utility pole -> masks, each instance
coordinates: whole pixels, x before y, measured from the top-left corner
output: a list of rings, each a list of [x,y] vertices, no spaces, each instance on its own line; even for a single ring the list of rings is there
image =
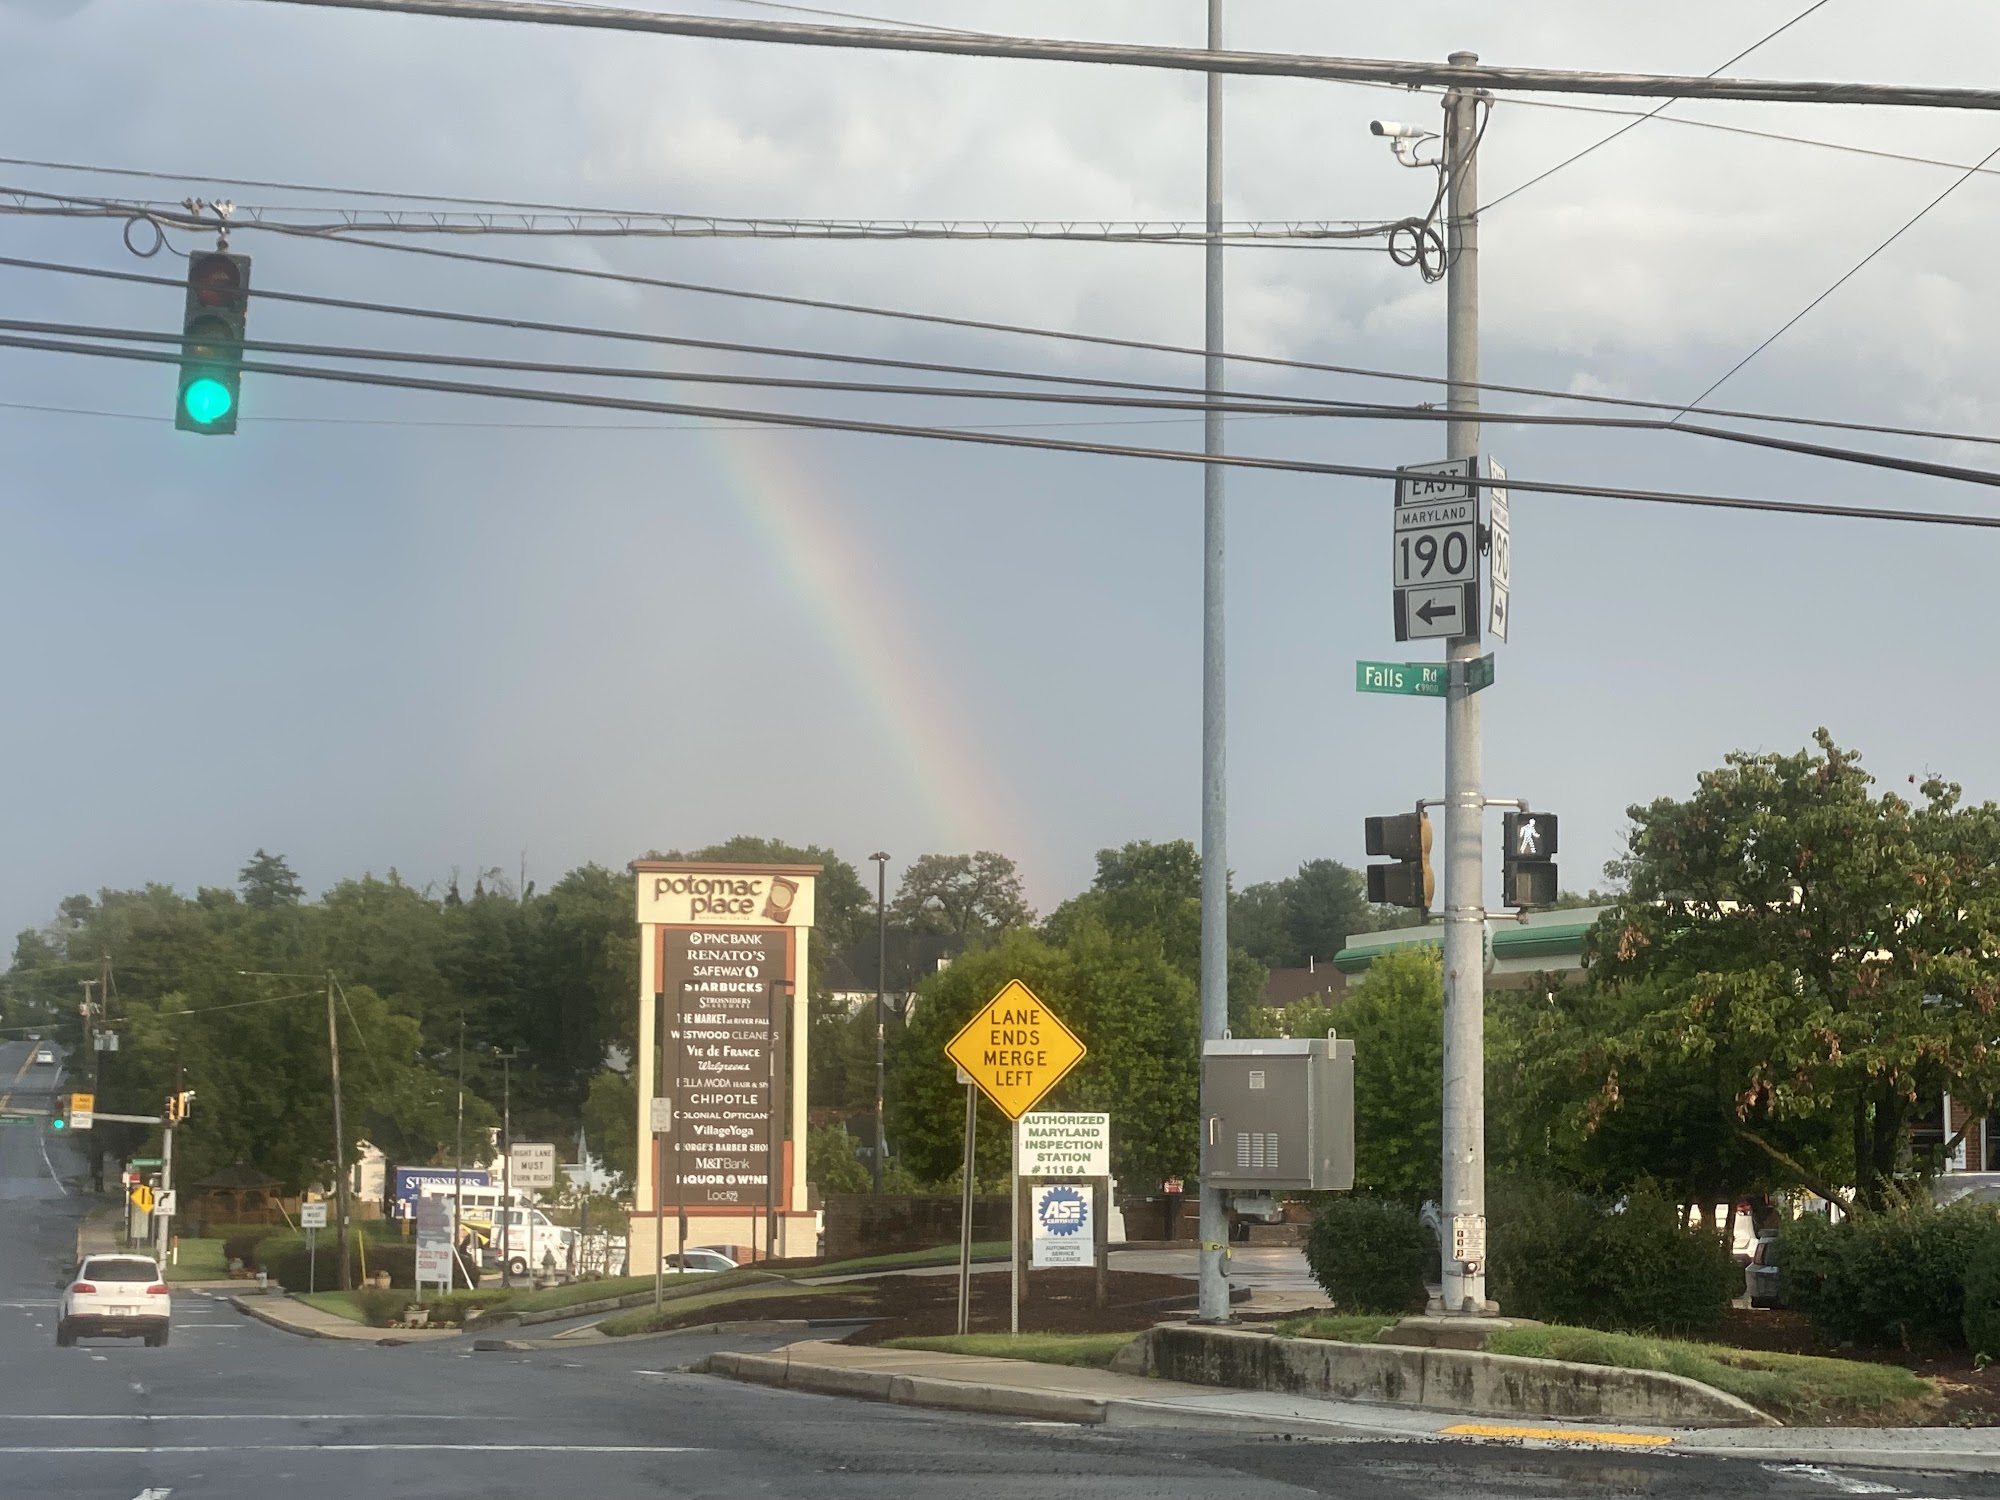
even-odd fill
[[[1203,711],[1202,715],[1200,1015],[1202,1041],[1221,1040],[1228,1025],[1226,682],[1224,591],[1224,465],[1211,463],[1204,467],[1203,594]],[[1206,77],[1205,391],[1209,407],[1204,416],[1204,453],[1212,457],[1224,453],[1223,416],[1216,408],[1225,384],[1224,327],[1222,74],[1211,72]],[[1201,1182],[1198,1319],[1206,1324],[1230,1320],[1228,1276],[1228,1207],[1223,1191]],[[1222,49],[1222,0],[1208,0],[1208,49]],[[1205,1097],[1200,1100],[1201,1130],[1208,1130],[1214,1103]]]
[[[82,1045],[90,1050],[92,1064],[91,1073],[93,1098],[101,1093],[101,1053],[97,1049],[97,1024],[92,1005],[92,985],[101,981],[81,980],[79,984],[83,992],[81,1008],[82,1022]],[[89,1152],[92,1190],[101,1192],[103,1149],[94,1130]],[[106,992],[100,989],[100,1002]]]
[[[1472,633],[1448,639],[1450,678],[1445,708],[1444,909],[1443,951],[1444,983],[1442,1120],[1444,1209],[1441,1313],[1479,1315],[1493,1311],[1486,1296],[1483,1027],[1484,937],[1482,826],[1484,810],[1481,699],[1471,690],[1465,666],[1481,657],[1479,621],[1467,621]],[[1476,458],[1480,447],[1477,151],[1482,93],[1459,85],[1447,92],[1444,155],[1447,186],[1447,459]],[[1453,66],[1472,67],[1478,55],[1460,51],[1449,58]]]
[[[885,999],[886,977],[886,864],[890,854],[879,851],[869,857],[878,865],[878,959],[874,1017],[874,1063],[875,1081],[874,1104],[874,1141],[871,1159],[873,1193],[880,1195],[882,1188],[886,1143],[884,1103],[885,1091]]]
[[[350,1210],[346,1169],[346,1149],[335,999],[335,981],[329,972],[326,990],[326,1008],[329,1037],[333,1124],[334,1130],[334,1169],[336,1200],[336,1251],[339,1290],[352,1290],[348,1254],[348,1223]]]

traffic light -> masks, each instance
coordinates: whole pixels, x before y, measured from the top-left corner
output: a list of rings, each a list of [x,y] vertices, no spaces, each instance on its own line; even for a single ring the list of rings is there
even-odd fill
[[[250,257],[218,250],[195,252],[189,256],[176,419],[178,430],[209,434],[232,434],[236,430],[240,394],[242,349],[249,291]]]
[[[70,1106],[66,1097],[62,1102],[60,1110],[50,1119],[50,1129],[56,1131],[63,1131],[69,1129],[70,1119]]]
[[[191,1110],[191,1103],[195,1095],[195,1090],[185,1090],[168,1096],[166,1105],[165,1122],[171,1124],[177,1124],[188,1120]]]
[[[1435,878],[1430,859],[1433,829],[1426,813],[1409,813],[1380,817],[1370,817],[1365,820],[1366,854],[1391,858],[1397,863],[1367,866],[1368,899],[1372,902],[1428,910],[1435,898]]]
[[[1552,906],[1558,898],[1558,871],[1552,856],[1558,851],[1558,819],[1555,815],[1522,811],[1503,814],[1502,904],[1517,908]]]

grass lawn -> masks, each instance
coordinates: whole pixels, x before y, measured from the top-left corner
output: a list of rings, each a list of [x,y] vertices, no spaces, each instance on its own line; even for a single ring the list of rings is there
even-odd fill
[[[1494,1338],[1491,1352],[1662,1371],[1694,1379],[1735,1396],[1789,1423],[1826,1423],[1848,1421],[1915,1423],[1940,1399],[1935,1385],[1900,1366],[1830,1358],[1742,1350],[1727,1346],[1558,1326],[1507,1331]]]
[[[166,1277],[169,1282],[222,1280],[228,1277],[227,1260],[224,1254],[224,1241],[218,1238],[181,1238],[178,1243],[178,1259],[166,1265]]]
[[[1401,1321],[1399,1316],[1360,1314],[1316,1314],[1281,1322],[1277,1330],[1282,1336],[1313,1338],[1350,1343],[1375,1343],[1381,1332]]]
[[[323,1291],[319,1292],[295,1294],[295,1300],[324,1311],[358,1323],[367,1322],[363,1311],[352,1292]]]
[[[1052,1364],[1096,1368],[1106,1368],[1117,1353],[1138,1336],[1130,1332],[1073,1334],[1035,1333],[1019,1335],[1001,1334],[972,1334],[961,1336],[906,1337],[888,1341],[884,1347],[1015,1359]]]
[[[760,1287],[735,1286],[687,1294],[671,1299],[657,1316],[651,1306],[642,1306],[604,1320],[597,1325],[602,1332],[611,1336],[624,1336],[680,1326],[700,1320],[689,1316],[705,1308],[745,1302],[824,1296],[824,1288],[785,1285],[768,1285]],[[711,1283],[721,1277],[705,1277]]]
[[[1934,1384],[1897,1365],[1739,1349],[1725,1345],[1553,1325],[1536,1328],[1516,1328],[1496,1335],[1489,1347],[1492,1353],[1636,1369],[1655,1370],[1690,1378],[1737,1397],[1787,1423],[1917,1424],[1941,1399]],[[1284,1335],[1370,1343],[1396,1318],[1322,1315],[1281,1325]]]

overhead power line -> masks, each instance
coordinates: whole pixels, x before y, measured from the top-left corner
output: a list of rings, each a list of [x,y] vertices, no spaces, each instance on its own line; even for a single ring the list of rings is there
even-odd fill
[[[2000,90],[1806,81],[1780,81],[1539,69],[1085,42],[999,35],[841,27],[641,11],[604,6],[532,3],[528,0],[254,0],[263,4],[283,4],[472,20],[486,20],[724,40],[1043,61],[1103,64],[1217,74],[1493,90],[1766,101],[1773,102],[2000,110]]]
[[[1482,215],[1580,161],[1651,119],[1656,118],[1678,101],[1670,98],[1615,130],[1478,208],[1477,212]],[[1822,8],[1830,0],[1814,0],[1806,8],[1728,59],[1705,76],[1712,78],[1745,59]]]
[[[436,209],[367,210],[326,205],[234,205],[228,221],[230,228],[276,228],[328,238],[357,233],[578,237],[731,238],[735,239],[1061,241],[1200,245],[1211,238],[1200,221],[1152,220],[979,220],[748,218],[674,213]],[[194,232],[213,232],[218,222],[174,202],[54,193],[20,187],[0,187],[0,212],[36,216],[147,219],[159,225]],[[1333,242],[1381,239],[1395,226],[1391,222],[1300,220],[1239,221],[1225,225],[1219,238],[1233,242]]]
[[[591,365],[246,338],[241,345],[245,352],[606,380],[726,385],[821,394],[988,401],[1195,414],[1217,411],[1232,415],[1434,423],[1453,420],[1451,412],[1435,408],[1317,400],[1212,399],[1200,391],[1190,396],[1114,394],[1038,389],[1030,390],[864,382],[720,372]],[[1492,426],[1542,426],[1672,432],[1792,454],[1999,488],[2000,473],[1854,449],[1662,419],[1486,410],[1481,421]],[[62,338],[179,346],[185,335],[135,329],[0,318],[0,330]]]
[[[928,425],[894,423],[775,410],[731,408],[585,392],[466,382],[319,366],[296,366],[246,359],[240,365],[244,372],[370,387],[785,426],[816,430],[1177,463],[1218,463],[1248,470],[1395,481],[1400,472],[1394,468],[1089,442]],[[2000,530],[2000,515],[1920,511],[1545,481],[1509,476],[1504,482],[1511,491],[1778,514],[1859,519]],[[0,333],[0,346],[158,364],[179,364],[179,353]],[[1492,481],[1476,477],[1467,483],[1483,487]]]
[[[538,332],[611,341],[996,380],[1010,380],[1111,390],[1202,395],[1203,386],[1152,381],[1122,380],[1071,373],[926,361],[787,346],[766,345],[356,299],[260,287],[253,295],[261,300],[516,331]],[[1477,382],[1474,387],[1485,392],[1595,406],[1689,414],[1722,419],[1965,444],[2000,445],[2000,436],[1726,408],[1686,407],[1677,402],[1493,382]],[[1225,352],[1223,358],[1277,368],[1431,386],[1444,385],[1444,376]],[[182,290],[183,278],[0,255],[0,266]],[[1059,331],[1001,325],[1005,331],[1045,334],[1169,354],[1200,354],[1184,346],[1105,339]],[[1238,388],[1230,392],[1239,401],[1297,402],[1298,395]]]

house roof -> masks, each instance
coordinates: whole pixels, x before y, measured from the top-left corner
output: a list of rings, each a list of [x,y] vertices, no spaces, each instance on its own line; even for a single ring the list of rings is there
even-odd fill
[[[899,994],[910,993],[925,979],[965,950],[966,941],[955,934],[921,933],[892,929],[887,932],[886,963],[881,965],[885,991]],[[878,972],[878,934],[871,932],[829,960],[824,977],[825,989],[835,993],[874,993]]]

